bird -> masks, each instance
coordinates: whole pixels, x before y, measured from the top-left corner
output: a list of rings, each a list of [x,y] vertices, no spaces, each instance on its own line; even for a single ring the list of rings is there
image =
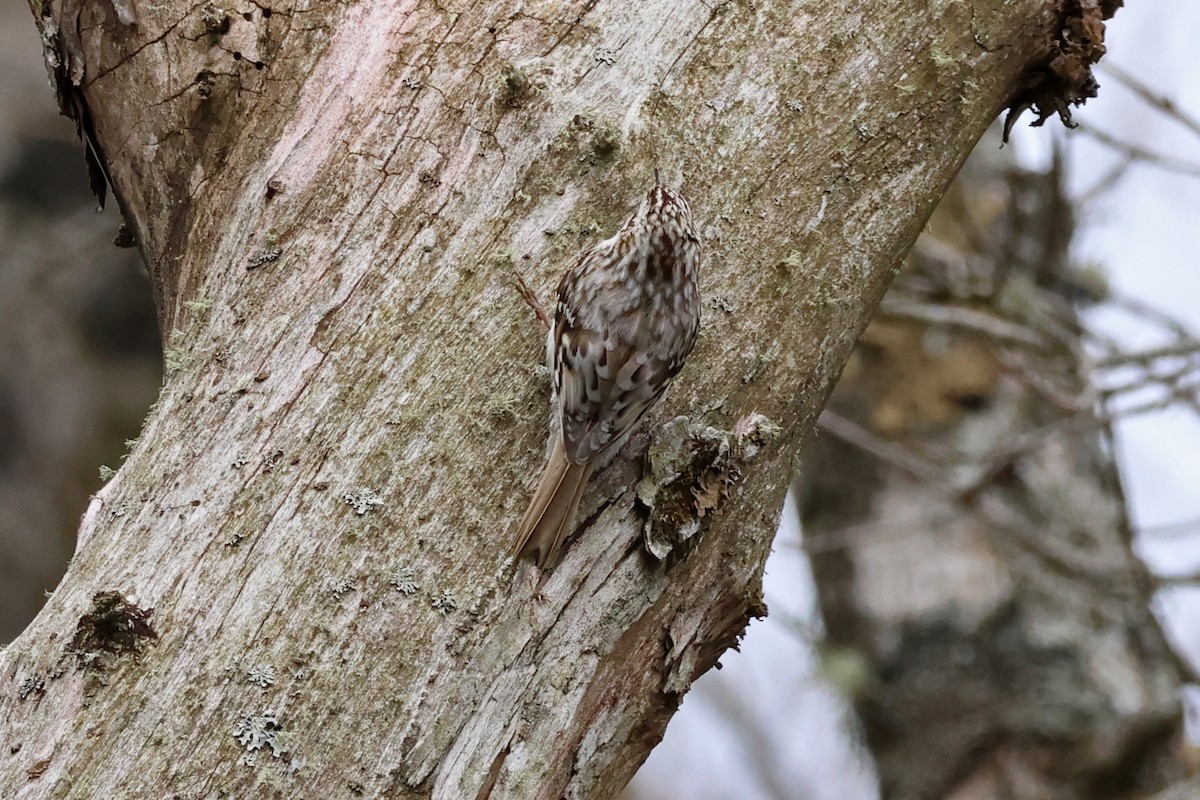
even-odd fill
[[[552,378],[554,415],[549,456],[529,506],[517,528],[517,559],[531,559],[543,569],[558,553],[569,531],[590,475],[613,458],[644,415],[658,401],[694,347],[700,325],[701,305],[698,282],[701,246],[688,201],[680,191],[665,186],[657,169],[654,184],[616,233],[587,250],[559,281],[553,322],[547,326],[546,361]]]

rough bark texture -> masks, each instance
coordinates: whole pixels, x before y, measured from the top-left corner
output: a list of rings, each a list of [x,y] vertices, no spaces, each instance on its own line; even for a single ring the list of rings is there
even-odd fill
[[[196,3],[62,2],[34,7],[64,103],[93,141],[153,277],[169,376],[125,465],[88,506],[71,569],[34,623],[0,655],[1,787],[15,797],[610,797],[617,793],[658,738],[684,691],[762,610],[758,583],[796,451],[891,275],[971,145],[1035,67],[1051,59],[1065,12],[1059,2],[818,4],[603,2]],[[577,251],[614,229],[657,168],[691,197],[707,243],[702,289],[710,303],[697,349],[663,406],[585,496],[580,536],[559,568],[539,583],[510,564],[511,533],[544,453],[546,395],[539,331],[508,280],[514,266],[546,293]],[[685,412],[697,426],[691,465],[655,524],[701,522],[699,540],[661,566],[643,554],[634,491],[647,441],[666,419]],[[754,412],[762,416],[725,451],[712,443]]]
[[[799,484],[805,535],[817,578],[830,658],[854,695],[867,741],[877,761],[883,797],[898,800],[1102,800],[1146,797],[1191,771],[1182,741],[1181,673],[1151,609],[1153,586],[1135,554],[1108,433],[1090,392],[1075,304],[1096,287],[1067,262],[1072,213],[1059,191],[1057,170],[1044,176],[1019,173],[996,157],[974,160],[947,197],[861,342],[828,406],[821,433],[805,448]]]

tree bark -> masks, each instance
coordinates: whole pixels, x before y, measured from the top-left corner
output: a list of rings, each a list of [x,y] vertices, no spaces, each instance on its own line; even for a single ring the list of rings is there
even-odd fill
[[[984,6],[918,3],[777,5],[638,2],[522,3],[266,4],[259,3],[34,3],[60,98],[92,142],[152,276],[165,347],[166,383],[127,462],[87,507],[70,570],[39,616],[2,654],[0,786],[19,797],[614,797],[658,739],[686,689],[763,609],[758,586],[795,453],[892,273],[965,155],[1002,106],[1019,99],[1062,48],[1064,27],[1084,6],[1034,0]],[[707,245],[701,286],[709,304],[698,347],[661,408],[586,493],[577,540],[560,566],[540,582],[510,564],[511,530],[524,508],[544,451],[546,388],[539,331],[509,281],[514,266],[546,295],[578,251],[613,231],[658,169],[691,197]],[[633,498],[648,440],[655,438],[682,474],[648,494],[655,534],[700,531],[661,564],[641,552],[645,506]]]
[[[1154,586],[1136,556],[1107,424],[1090,384],[1076,303],[1098,288],[1067,260],[1073,225],[1057,169],[1043,175],[1024,173],[984,152],[966,168],[869,327],[822,419],[822,433],[806,446],[799,484],[806,546],[810,551],[828,635],[824,647],[854,700],[880,775],[882,797],[892,800],[1122,800],[1149,796],[1192,772],[1183,742],[1180,694],[1183,676],[1151,608]]]

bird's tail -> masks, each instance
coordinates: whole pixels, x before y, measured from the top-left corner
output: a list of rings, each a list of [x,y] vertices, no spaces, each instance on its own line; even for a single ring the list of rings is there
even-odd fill
[[[529,507],[519,525],[517,559],[532,557],[539,568],[544,567],[561,546],[572,523],[592,467],[591,463],[573,464],[566,459],[562,438],[558,437]]]

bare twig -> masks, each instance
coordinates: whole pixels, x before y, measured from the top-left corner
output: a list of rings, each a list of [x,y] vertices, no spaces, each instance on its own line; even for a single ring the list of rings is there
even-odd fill
[[[991,314],[966,307],[922,302],[888,296],[881,304],[879,313],[885,316],[919,321],[949,327],[969,333],[973,333],[1006,344],[1014,344],[1043,351],[1049,348],[1044,337],[1032,329]]]
[[[855,422],[827,408],[818,417],[817,427],[841,440],[875,456],[880,459],[923,481],[939,485],[943,482],[944,472],[942,466],[924,457],[905,447],[886,440]]]
[[[1018,353],[1003,349],[996,352],[997,359],[1021,378],[1024,383],[1045,399],[1060,409],[1074,414],[1092,408],[1097,398],[1095,387],[1089,386],[1081,392],[1075,392],[1058,387],[1042,364],[1032,365]],[[1079,381],[1072,375],[1075,383]]]
[[[830,552],[852,547],[873,536],[883,534],[894,534],[897,530],[908,531],[915,535],[922,528],[929,529],[943,526],[963,517],[961,509],[952,513],[940,513],[926,510],[921,513],[910,517],[889,517],[870,522],[838,528],[815,535],[807,534],[803,535],[799,545],[806,552],[810,554]]]
[[[1146,350],[1128,353],[1117,353],[1104,358],[1097,361],[1094,366],[1099,369],[1106,369],[1134,364],[1140,364],[1144,365],[1154,361],[1172,357],[1200,356],[1200,340],[1194,339],[1183,339],[1171,344]]]
[[[1079,579],[1096,591],[1115,591],[1110,574],[1098,568],[1089,558],[1068,547],[1054,547],[1052,541],[1042,536],[1038,528],[1003,504],[988,501],[985,492],[963,492],[950,479],[947,471],[940,465],[901,445],[888,441],[845,417],[826,409],[816,423],[820,429],[866,452],[924,482],[947,502],[970,511],[992,527],[1010,536],[1028,552],[1037,556],[1050,568],[1062,575]]]
[[[1155,583],[1161,586],[1191,586],[1200,584],[1200,570],[1174,575],[1156,575],[1154,578]]]
[[[1097,424],[1110,424],[1118,420],[1125,420],[1135,417],[1164,410],[1176,404],[1180,399],[1172,393],[1168,395],[1124,409],[1110,410],[1106,402],[1105,407],[1105,413],[1095,417]]]
[[[1146,103],[1156,108],[1200,137],[1200,121],[1193,117],[1182,109],[1170,98],[1156,92],[1149,86],[1106,59],[1098,67],[1103,71],[1111,75]]]
[[[1086,207],[1093,203],[1100,197],[1113,189],[1128,172],[1134,162],[1130,160],[1122,160],[1107,172],[1090,187],[1081,191],[1075,199],[1079,206]]]
[[[1200,365],[1187,363],[1171,365],[1170,369],[1163,363],[1152,362],[1144,364],[1131,364],[1121,368],[1122,371],[1135,373],[1136,377],[1118,383],[1115,376],[1097,377],[1094,381],[1100,394],[1110,398],[1120,395],[1127,394],[1154,387],[1166,387],[1170,389],[1176,389],[1199,369]]]
[[[1200,517],[1189,519],[1166,524],[1142,527],[1137,530],[1137,535],[1153,538],[1174,538],[1185,537],[1200,534]]]
[[[1152,322],[1174,333],[1182,339],[1190,340],[1195,338],[1190,330],[1179,321],[1167,314],[1135,298],[1123,295],[1113,295],[1108,298],[1108,303],[1124,310],[1145,321]]]
[[[1086,126],[1080,125],[1079,130],[1128,158],[1161,168],[1179,174],[1194,177],[1200,177],[1200,164],[1154,152],[1139,145],[1124,141],[1089,124]]]
[[[522,275],[514,270],[512,275],[517,285],[518,291],[547,330],[552,329],[552,323],[550,318],[534,292],[527,284]]]

